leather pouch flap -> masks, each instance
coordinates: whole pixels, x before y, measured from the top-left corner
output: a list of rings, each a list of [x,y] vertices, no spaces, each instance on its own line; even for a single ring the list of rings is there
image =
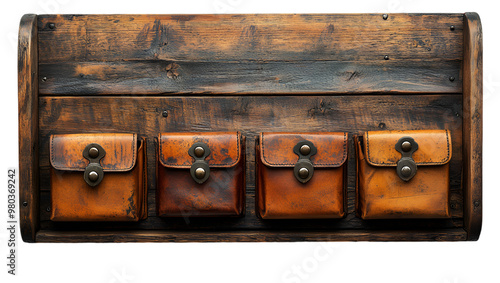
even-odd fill
[[[237,165],[241,157],[241,136],[239,132],[221,132],[191,133],[161,133],[158,138],[159,144],[159,150],[158,154],[160,163],[165,167],[170,168],[175,168],[190,169],[195,159],[187,153],[191,147],[196,143],[205,143],[210,150],[210,154],[205,159],[210,168],[229,168]]]
[[[312,155],[310,159],[314,167],[322,168],[337,167],[343,165],[347,158],[347,133],[335,132],[323,132],[319,133],[261,133],[259,142],[261,147],[260,156],[262,163],[270,167],[294,167],[300,157],[293,151],[294,146],[303,141],[310,141],[317,149],[317,153]]]
[[[369,131],[365,133],[363,137],[364,149],[367,162],[371,165],[376,166],[397,166],[397,162],[401,159],[401,153],[396,150],[396,144],[402,137],[411,137],[418,145],[418,149],[413,153],[412,157],[416,164],[420,166],[433,165],[443,165],[450,161],[452,154],[451,138],[449,130],[417,130],[413,131]]]
[[[50,136],[50,161],[53,168],[64,171],[84,171],[89,162],[83,155],[83,152],[89,144],[98,144],[105,150],[105,156],[100,160],[100,164],[104,172],[124,172],[129,171],[134,168],[136,162],[137,148],[137,138],[136,134],[112,133],[106,133],[102,134],[59,134]]]

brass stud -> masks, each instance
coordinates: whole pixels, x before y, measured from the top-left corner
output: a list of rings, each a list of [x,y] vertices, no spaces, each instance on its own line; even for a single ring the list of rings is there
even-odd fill
[[[89,180],[93,182],[97,181],[99,177],[98,173],[95,171],[91,171],[88,176]]]
[[[311,150],[310,146],[305,144],[306,145],[302,145],[300,148],[300,153],[303,155],[308,155],[311,151]]]
[[[300,168],[298,172],[299,177],[302,179],[306,179],[309,175],[309,170],[306,168]]]
[[[402,150],[405,152],[407,152],[411,150],[412,146],[410,142],[408,141],[404,141],[401,145]]]
[[[199,146],[195,148],[194,151],[196,157],[202,157],[204,155],[205,151],[205,149],[203,147]]]
[[[401,172],[402,176],[407,177],[409,177],[411,175],[411,171],[412,171],[410,167],[408,166],[404,166],[401,168]]]
[[[197,168],[195,171],[195,175],[197,179],[203,179],[205,176],[206,172],[203,168],[199,167],[201,168]]]
[[[93,147],[89,149],[89,155],[91,158],[95,158],[98,157],[99,153],[99,150],[95,147]]]

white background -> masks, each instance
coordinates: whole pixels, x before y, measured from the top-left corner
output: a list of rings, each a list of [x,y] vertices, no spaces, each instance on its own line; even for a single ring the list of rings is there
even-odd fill
[[[0,44],[1,96],[0,197],[0,282],[7,282],[130,282],[193,282],[197,281],[252,282],[434,282],[442,283],[499,282],[500,252],[500,191],[498,187],[500,151],[498,129],[500,100],[498,96],[500,90],[499,55],[499,18],[497,1],[425,1],[421,0],[407,1],[400,0],[378,1],[252,1],[248,0],[168,1],[116,1],[90,0],[75,2],[67,0],[34,0],[30,1],[3,1]],[[438,242],[422,243],[355,243],[188,243],[60,244],[22,244],[18,234],[18,276],[8,276],[6,262],[7,253],[6,208],[7,167],[18,167],[17,98],[17,33],[21,16],[26,13],[49,14],[77,14],[130,13],[145,14],[248,13],[403,13],[410,12],[445,13],[479,12],[482,21],[484,38],[484,164],[483,168],[484,212],[483,230],[479,242],[442,243]],[[300,274],[293,274],[298,269],[302,270]]]

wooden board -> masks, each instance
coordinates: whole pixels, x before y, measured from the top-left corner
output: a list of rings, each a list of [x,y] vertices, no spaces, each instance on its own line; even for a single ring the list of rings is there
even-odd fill
[[[38,26],[38,59],[32,56],[32,64],[40,68],[29,73],[36,76],[38,88],[21,97],[21,86],[30,86],[20,74],[20,101],[36,100],[36,109],[20,109],[20,117],[31,123],[32,131],[20,130],[21,156],[26,156],[28,145],[35,154],[23,163],[35,179],[21,188],[26,196],[36,198],[36,202],[27,205],[31,217],[24,220],[23,237],[25,241],[55,242],[192,241],[291,241],[360,240],[364,241],[429,240],[478,240],[481,223],[481,155],[473,154],[481,151],[481,87],[475,81],[482,74],[480,24],[476,14],[391,14],[385,21],[381,14],[361,15],[43,15],[32,18],[32,26]],[[48,152],[49,135],[59,133],[93,133],[98,132],[135,132],[147,138],[148,178],[148,219],[135,223],[59,223],[50,221],[50,188]],[[363,221],[354,215],[355,156],[351,136],[366,130],[402,130],[407,129],[449,129],[452,134],[453,154],[450,166],[450,204],[452,219]],[[255,216],[255,137],[263,131],[349,131],[347,216],[339,220],[261,220]],[[178,131],[229,131],[240,130],[246,137],[246,214],[240,218],[176,218],[162,219],[155,215],[155,181],[156,137],[159,132]]]
[[[462,91],[461,66],[463,54],[463,14],[440,15],[394,14],[384,20],[381,14],[365,15],[286,15],[84,15],[45,15],[39,17],[40,95],[78,95],[190,93],[222,94],[227,93],[272,93],[276,94],[328,92],[336,93],[397,92],[458,93]]]

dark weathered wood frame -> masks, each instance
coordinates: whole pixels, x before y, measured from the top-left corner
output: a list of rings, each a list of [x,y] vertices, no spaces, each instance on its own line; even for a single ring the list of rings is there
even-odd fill
[[[189,241],[379,241],[456,240],[478,240],[481,228],[482,208],[482,34],[479,16],[474,13],[465,13],[463,19],[463,63],[461,76],[463,104],[462,115],[463,185],[463,228],[450,228],[439,230],[394,230],[385,228],[380,230],[348,230],[330,231],[314,230],[300,231],[290,230],[230,231],[204,231],[200,234],[196,231],[166,230],[124,230],[102,231],[74,231],[40,230],[40,188],[39,163],[39,100],[46,104],[48,99],[40,100],[38,87],[39,69],[38,52],[38,38],[37,15],[25,15],[21,21],[19,35],[19,63],[18,67],[19,81],[19,160],[21,234],[25,242],[89,242],[172,241],[184,242]],[[311,94],[331,94],[333,90],[326,89],[322,92],[312,88]],[[247,89],[248,94],[262,92],[262,89],[253,90]],[[334,90],[332,94],[345,92],[347,90]],[[309,95],[307,91],[300,91]],[[76,90],[75,95],[80,95]]]

